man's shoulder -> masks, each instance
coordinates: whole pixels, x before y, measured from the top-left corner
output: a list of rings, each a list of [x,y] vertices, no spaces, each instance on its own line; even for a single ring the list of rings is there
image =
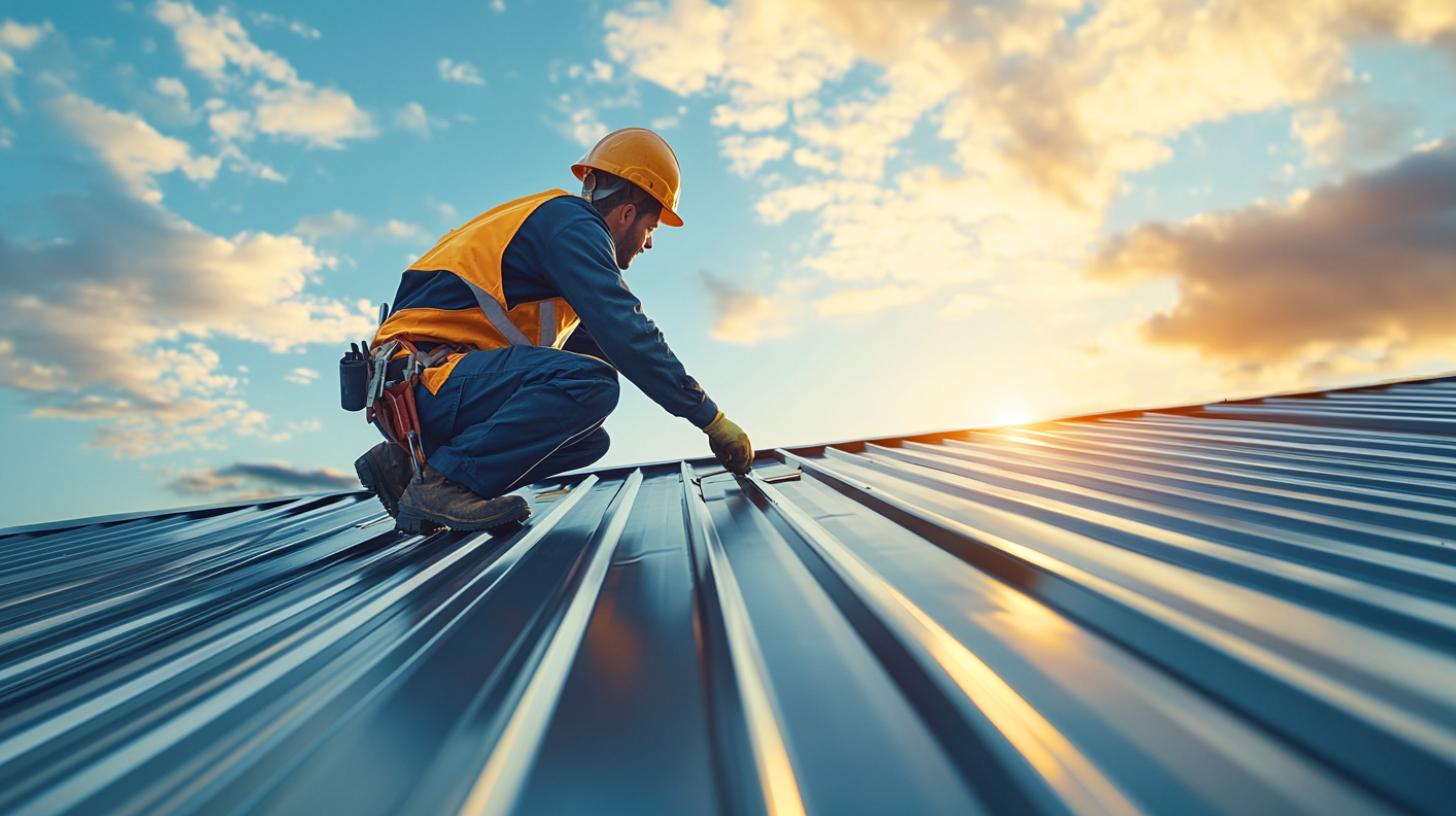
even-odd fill
[[[564,232],[585,231],[590,234],[607,233],[605,222],[588,201],[578,196],[569,194],[552,198],[539,205],[523,224],[521,229],[535,231],[549,242]]]
[[[594,220],[601,221],[600,217],[590,203],[578,195],[566,194],[553,197],[541,204],[532,214],[533,218],[540,216],[544,220],[559,221]]]

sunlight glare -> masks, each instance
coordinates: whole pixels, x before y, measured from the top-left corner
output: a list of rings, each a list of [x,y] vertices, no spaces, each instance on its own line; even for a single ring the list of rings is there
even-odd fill
[[[1019,396],[1007,396],[990,406],[985,422],[985,427],[997,427],[1021,425],[1034,421],[1037,417],[1032,408],[1027,401]]]

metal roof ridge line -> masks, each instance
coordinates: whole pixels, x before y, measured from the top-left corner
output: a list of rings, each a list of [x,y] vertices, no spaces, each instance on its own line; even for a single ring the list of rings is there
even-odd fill
[[[535,759],[596,605],[603,583],[642,483],[642,472],[637,469],[620,489],[616,506],[592,555],[582,580],[539,663],[530,673],[530,680],[480,774],[458,811],[459,816],[503,816],[513,809]],[[587,492],[579,488],[573,492],[578,499]]]

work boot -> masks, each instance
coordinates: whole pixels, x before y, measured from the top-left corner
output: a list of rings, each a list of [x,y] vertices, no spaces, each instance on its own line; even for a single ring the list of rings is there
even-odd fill
[[[513,522],[524,521],[531,513],[528,503],[519,496],[511,495],[490,499],[485,499],[464,486],[445,477],[442,473],[426,464],[422,468],[422,478],[412,480],[400,498],[396,529],[408,533],[420,533],[425,522],[446,526],[458,530],[482,530]]]
[[[398,501],[407,488],[413,475],[411,459],[408,454],[393,442],[386,441],[378,444],[356,460],[355,467],[359,481],[366,490],[377,496],[391,517],[398,517]]]

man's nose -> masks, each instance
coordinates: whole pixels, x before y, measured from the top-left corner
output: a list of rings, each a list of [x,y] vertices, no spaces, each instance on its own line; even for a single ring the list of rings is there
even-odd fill
[[[651,249],[653,246],[652,236],[649,234],[646,238],[644,245],[644,249]]]

